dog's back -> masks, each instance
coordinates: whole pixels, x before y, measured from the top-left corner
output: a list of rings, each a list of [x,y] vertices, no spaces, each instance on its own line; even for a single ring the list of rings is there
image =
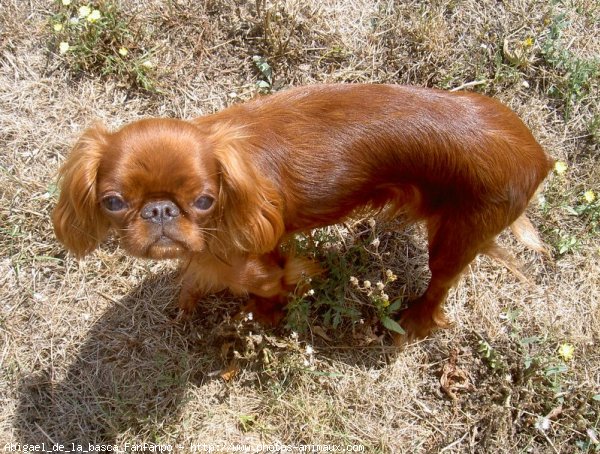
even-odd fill
[[[236,106],[200,120],[227,122],[242,128],[248,136],[245,150],[254,164],[284,188],[287,225],[300,229],[330,224],[349,214],[358,206],[371,205],[375,208],[394,200],[399,204],[413,202],[418,190],[420,206],[412,208],[425,217],[446,207],[453,209],[491,203],[506,206],[506,226],[516,219],[550,169],[551,161],[516,114],[493,98],[472,93],[444,91],[424,88],[389,85],[316,85],[292,89]]]

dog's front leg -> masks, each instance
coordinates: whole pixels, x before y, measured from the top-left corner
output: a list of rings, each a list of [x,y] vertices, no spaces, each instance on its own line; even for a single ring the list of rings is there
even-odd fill
[[[200,254],[192,256],[182,265],[181,280],[181,289],[178,302],[179,309],[185,314],[193,313],[199,301],[203,296],[221,291],[228,290],[235,295],[243,296],[252,295],[265,299],[277,299],[286,294],[284,272],[285,259],[281,258],[275,253],[261,255],[242,255],[222,259],[210,254]]]
[[[275,326],[282,320],[285,314],[284,310],[289,300],[290,296],[296,293],[302,293],[308,289],[310,278],[322,273],[322,269],[312,260],[291,254],[285,255],[275,251],[261,256],[250,256],[238,268],[237,284],[230,287],[232,291],[242,290],[250,296],[248,303],[244,306],[243,311],[247,313],[251,312],[256,320],[266,325]]]
[[[182,316],[189,316],[194,312],[198,303],[204,296],[227,289],[226,281],[222,277],[228,274],[227,272],[228,266],[215,258],[213,255],[205,254],[200,255],[195,255],[182,262],[180,272],[181,288],[178,300],[178,305]]]
[[[201,254],[191,257],[182,267],[182,285],[179,300],[179,309],[188,314],[194,311],[199,300],[205,295],[228,289],[234,295],[249,296],[250,300],[243,310],[247,312],[252,312],[256,319],[270,325],[277,324],[283,316],[283,311],[291,295],[309,278],[322,272],[321,268],[311,260],[291,255],[283,255],[278,250],[262,255],[242,255],[221,259],[209,254]]]
[[[288,302],[289,296],[294,290],[297,282],[290,278],[289,258],[276,252],[258,256],[250,256],[236,266],[235,281],[230,286],[231,292],[248,294],[250,298],[241,310],[245,313],[252,313],[255,320],[267,326],[275,326],[282,320],[285,314],[284,309]]]

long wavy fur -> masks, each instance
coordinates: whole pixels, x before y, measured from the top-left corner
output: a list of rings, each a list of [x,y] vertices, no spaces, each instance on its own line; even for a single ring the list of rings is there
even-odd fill
[[[99,214],[96,197],[96,177],[106,141],[106,131],[101,125],[96,125],[84,133],[59,171],[59,183],[60,193],[58,202],[52,217],[54,228],[58,239],[72,252],[78,257],[84,256],[96,248],[99,243],[105,238],[109,228],[109,222]]]
[[[217,238],[212,249],[227,255],[227,249],[233,250],[237,253],[242,252],[256,254],[262,254],[274,250],[285,231],[282,215],[282,203],[280,195],[273,183],[260,174],[250,162],[251,157],[243,130],[232,128],[226,125],[218,128],[211,136],[211,140],[214,144],[214,153],[220,168],[220,179],[221,183],[218,206],[222,207],[217,228]]]

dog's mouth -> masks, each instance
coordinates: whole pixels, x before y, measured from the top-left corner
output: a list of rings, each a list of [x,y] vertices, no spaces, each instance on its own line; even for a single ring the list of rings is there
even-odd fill
[[[206,245],[204,236],[200,235],[197,229],[189,228],[186,230],[181,228],[176,225],[163,226],[154,224],[150,225],[142,224],[144,225],[132,225],[125,229],[120,229],[120,238],[122,247],[134,256],[142,258],[159,260],[166,259],[180,259],[185,257],[192,253],[198,253],[204,251]]]
[[[155,259],[172,259],[181,257],[187,250],[187,248],[184,243],[175,239],[169,237],[163,234],[158,239],[148,246],[145,254],[148,258]]]

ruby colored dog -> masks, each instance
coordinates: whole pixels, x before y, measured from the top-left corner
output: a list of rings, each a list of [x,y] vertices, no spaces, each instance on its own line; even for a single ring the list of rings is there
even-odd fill
[[[535,238],[535,231],[522,213],[553,164],[524,124],[512,111],[495,100],[478,94],[389,85],[318,85],[297,88],[264,97],[195,120],[149,119],[134,122],[113,133],[97,126],[85,132],[60,170],[61,194],[52,218],[58,239],[72,252],[81,257],[93,251],[112,228],[118,234],[122,247],[134,256],[156,259],[183,259],[183,281],[179,304],[182,311],[192,311],[201,295],[228,289],[235,294],[250,294],[262,309],[278,309],[302,278],[317,273],[319,268],[307,259],[283,254],[279,248],[292,234],[344,221],[359,210],[386,211],[426,222],[431,276],[428,289],[401,314],[401,322],[410,336],[425,336],[434,328],[446,325],[441,304],[461,272],[479,253],[497,253],[496,236],[511,224],[517,236]],[[535,239],[529,245],[540,250]]]

